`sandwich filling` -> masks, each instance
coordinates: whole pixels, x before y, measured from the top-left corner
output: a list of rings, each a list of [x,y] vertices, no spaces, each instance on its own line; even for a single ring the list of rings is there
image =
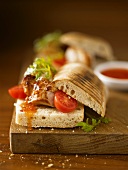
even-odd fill
[[[41,106],[54,107],[58,110],[62,112],[67,113],[71,112],[75,110],[77,106],[77,101],[73,98],[65,93],[61,90],[60,90],[55,86],[55,82],[53,82],[54,75],[55,75],[57,71],[55,69],[51,63],[51,60],[48,58],[47,60],[43,58],[36,58],[32,65],[30,65],[24,74],[24,76],[19,87],[16,88],[19,89],[18,88],[22,89],[22,94],[23,95],[19,94],[14,98],[21,99],[25,100],[24,101],[21,106],[23,111],[27,112],[30,110],[35,110],[36,107]],[[18,89],[17,91],[16,93],[20,93]],[[12,92],[11,89],[10,92]]]

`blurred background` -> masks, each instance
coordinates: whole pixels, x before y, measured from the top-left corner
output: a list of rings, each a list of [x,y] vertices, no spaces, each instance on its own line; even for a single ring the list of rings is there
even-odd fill
[[[116,56],[120,59],[124,59],[128,53],[128,1],[126,0],[1,0],[0,3],[0,50],[7,50],[8,48],[25,45],[29,45],[32,46],[34,40],[49,32],[52,32],[56,30],[61,30],[62,32],[77,31],[96,36],[99,36],[109,41],[113,48]]]

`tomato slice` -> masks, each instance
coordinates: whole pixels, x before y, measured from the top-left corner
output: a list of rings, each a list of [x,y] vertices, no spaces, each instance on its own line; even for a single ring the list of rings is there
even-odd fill
[[[26,98],[26,94],[24,92],[23,86],[22,85],[18,85],[16,86],[15,86],[9,89],[8,91],[11,97],[15,98],[16,99],[25,99]]]
[[[55,92],[54,100],[54,104],[57,109],[62,112],[67,113],[68,113],[76,109],[77,105],[77,100],[76,100],[69,96],[67,94],[60,90],[59,90]]]
[[[54,64],[60,67],[61,66],[63,66],[66,62],[66,61],[65,57],[59,59],[55,59],[53,60],[53,64]]]

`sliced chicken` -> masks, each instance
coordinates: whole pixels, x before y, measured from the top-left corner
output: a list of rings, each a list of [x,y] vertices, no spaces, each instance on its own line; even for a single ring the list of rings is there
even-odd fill
[[[55,89],[54,84],[47,79],[45,78],[40,78],[40,79],[36,81],[34,76],[30,75],[26,75],[28,76],[25,76],[22,82],[23,87],[25,92],[27,96],[27,99],[26,100],[30,103],[32,103],[36,105],[45,105],[53,107],[54,105],[53,106],[54,92],[56,91],[56,87]]]

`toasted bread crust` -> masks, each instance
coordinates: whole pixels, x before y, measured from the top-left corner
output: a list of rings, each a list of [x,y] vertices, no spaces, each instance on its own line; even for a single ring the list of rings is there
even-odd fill
[[[95,111],[100,115],[103,116],[105,115],[106,105],[106,90],[104,85],[101,81],[93,72],[93,71],[83,64],[79,63],[71,63],[62,67],[60,71],[56,74],[53,81],[55,82],[55,85],[58,89],[63,91],[69,95],[74,98],[81,103],[91,108]]]
[[[98,57],[105,58],[107,60],[112,60],[114,57],[112,48],[110,44],[105,40],[101,38],[88,35],[83,33],[77,32],[69,32],[64,34],[63,34],[60,39],[60,42],[67,45],[81,48],[85,50],[85,52],[88,52],[91,56],[95,57],[96,56],[100,56]]]

